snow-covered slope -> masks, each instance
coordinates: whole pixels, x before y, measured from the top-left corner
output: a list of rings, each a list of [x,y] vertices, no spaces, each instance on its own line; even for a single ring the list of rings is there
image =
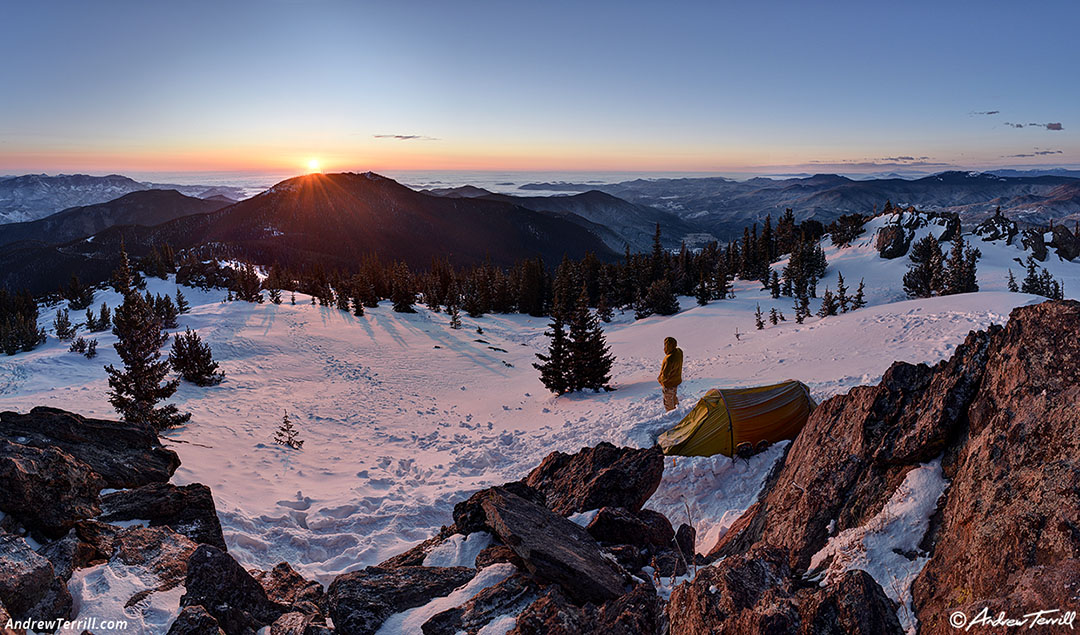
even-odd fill
[[[268,567],[284,559],[325,583],[338,573],[376,563],[423,539],[450,520],[451,506],[469,490],[521,477],[552,450],[572,451],[603,441],[647,447],[661,430],[675,424],[701,394],[711,387],[752,385],[792,378],[807,382],[818,400],[878,379],[893,361],[934,362],[946,357],[970,330],[1005,321],[1012,307],[1040,301],[1036,296],[1004,292],[1006,271],[1023,253],[1014,247],[981,242],[980,283],[984,293],[905,301],[899,288],[906,260],[883,261],[872,247],[872,229],[848,249],[827,248],[831,269],[818,288],[835,287],[837,270],[843,272],[852,290],[864,276],[871,306],[856,312],[794,324],[791,299],[772,300],[756,283],[737,283],[735,298],[700,307],[684,297],[680,314],[635,321],[626,313],[605,329],[614,355],[614,392],[554,397],[544,390],[531,364],[546,345],[545,320],[518,315],[464,319],[464,329],[449,329],[447,316],[420,308],[417,314],[397,314],[385,303],[359,318],[333,308],[312,306],[307,295],[280,306],[222,302],[224,292],[183,289],[194,309],[180,318],[180,330],[190,325],[208,341],[227,376],[223,385],[207,388],[183,384],[174,401],[194,416],[189,424],[164,435],[184,462],[173,479],[177,483],[202,482],[212,487],[230,550],[244,565]],[[101,333],[98,358],[87,360],[53,339],[38,350],[0,359],[0,409],[24,411],[43,404],[101,417],[112,417],[103,365],[118,362],[111,334]],[[687,504],[707,548],[752,500],[775,452],[744,466],[722,458],[669,460],[665,480],[649,504],[682,523]],[[665,415],[656,381],[664,336],[676,336],[686,356],[681,408]],[[305,448],[295,452],[273,444],[273,435],[286,409],[299,428]],[[1067,295],[1080,289],[1080,266],[1052,259],[1046,265],[1064,281]],[[758,304],[766,312],[775,305],[790,321],[754,331],[753,311]],[[175,284],[151,278],[150,291],[174,293]],[[98,292],[94,304],[119,302],[114,292]],[[41,324],[51,326],[51,312],[43,311]]]

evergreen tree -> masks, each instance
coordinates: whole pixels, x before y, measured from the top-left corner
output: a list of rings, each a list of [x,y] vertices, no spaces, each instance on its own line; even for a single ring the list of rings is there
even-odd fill
[[[827,287],[822,297],[822,304],[817,315],[822,318],[837,315],[839,306],[837,301],[831,290]]]
[[[358,317],[361,317],[365,315],[365,311],[362,300],[359,294],[354,292],[354,295],[352,299],[353,314]]]
[[[919,298],[930,297],[936,293],[940,293],[943,286],[943,266],[942,253],[937,239],[931,234],[912,244],[910,256],[911,263],[908,270],[903,277],[903,286],[905,291],[910,297]]]
[[[278,444],[287,446],[293,449],[302,449],[304,441],[299,438],[299,433],[293,424],[286,410],[283,417],[282,422],[275,434],[274,442]]]
[[[291,305],[296,305],[296,300],[295,291],[293,291],[292,293],[291,291],[291,296],[290,301],[291,299]]]
[[[803,324],[805,318],[811,315],[808,295],[807,297],[806,293],[798,295],[794,308],[795,319],[798,324]]]
[[[224,373],[218,370],[218,364],[213,360],[211,348],[203,342],[197,333],[188,328],[184,334],[176,334],[168,360],[173,369],[184,379],[199,386],[207,386],[219,384],[224,378]]]
[[[597,317],[589,310],[587,288],[583,285],[570,319],[567,372],[568,382],[568,390],[573,391],[588,389],[598,391],[602,389],[610,390],[611,369],[614,359],[611,355]]]
[[[71,340],[75,336],[76,328],[72,323],[70,319],[69,309],[57,309],[53,324],[55,333],[58,340],[63,341]]]
[[[169,329],[178,327],[177,317],[178,319],[178,311],[170,296],[166,294],[157,296],[153,301],[154,310],[163,328]],[[148,302],[149,300],[149,292],[148,294]]]
[[[246,263],[234,271],[232,289],[235,293],[235,297],[239,300],[261,304],[265,300],[261,292],[262,284],[255,268],[251,263]]]
[[[72,275],[71,279],[67,287],[62,290],[62,296],[68,300],[68,308],[77,311],[88,308],[92,304],[94,292],[93,287],[82,284],[77,275]]]
[[[774,306],[770,310],[770,316],[769,318],[772,325],[777,325],[779,321],[779,315],[777,310]]]
[[[755,325],[758,330],[764,330],[765,325],[762,312],[758,304],[755,313]]]
[[[660,225],[657,221],[653,241],[652,252],[650,260],[650,274],[649,283],[652,284],[666,277],[667,270],[667,264],[666,253],[662,246]]]
[[[842,273],[838,272],[838,289],[836,298],[840,311],[846,313],[849,309],[850,298],[847,294],[848,290],[845,283]]]
[[[450,328],[455,329],[460,329],[462,325],[459,308],[458,308],[456,302],[452,302],[447,305],[447,313],[450,319],[449,324]]]
[[[706,275],[705,271],[702,270],[699,275],[699,281],[696,287],[695,295],[698,306],[706,306],[712,298],[712,287],[711,282]]]
[[[350,296],[345,289],[339,286],[337,290],[336,301],[337,308],[342,311],[346,312],[350,312]]]
[[[781,296],[781,288],[779,276],[776,270],[771,270],[769,284],[769,288],[772,298],[777,299]]]
[[[280,289],[276,288],[277,287],[268,289],[268,293],[271,303],[278,305],[282,304],[282,299]]]
[[[399,262],[394,265],[391,280],[392,287],[391,292],[391,299],[394,311],[404,313],[416,313],[414,306],[416,299],[412,278],[407,266],[403,262]]]
[[[110,389],[109,400],[124,421],[147,424],[158,431],[186,422],[191,414],[180,414],[175,405],[157,406],[159,402],[172,396],[177,388],[178,380],[163,381],[169,370],[169,361],[159,361],[161,346],[168,341],[168,336],[162,329],[153,309],[140,294],[129,288],[124,290],[124,301],[116,310],[113,317],[113,331],[118,341],[114,346],[123,363],[122,370],[110,365],[106,366]],[[125,278],[121,276],[114,279],[121,281]]]
[[[976,263],[981,254],[979,250],[969,247],[958,230],[953,240],[949,256],[944,265],[942,288],[939,290],[942,295],[977,292],[978,288],[976,270]]]
[[[1010,292],[1019,292],[1019,287],[1017,283],[1011,268],[1008,271],[1008,276],[1007,287]]]
[[[666,279],[661,279],[656,281],[649,287],[644,300],[645,305],[650,314],[667,315],[673,315],[679,311],[679,304],[671,285]]]
[[[97,339],[92,339],[88,341],[86,349],[84,356],[88,359],[92,359],[96,357],[97,351],[97,346],[98,342]]]
[[[714,276],[715,292],[715,298],[722,300],[727,298],[731,289],[727,266],[723,259],[719,259]]]
[[[549,330],[544,333],[551,338],[548,351],[546,355],[538,353],[537,356],[542,362],[533,364],[534,368],[540,371],[540,380],[548,390],[558,395],[568,392],[570,388],[569,367],[569,343],[566,332],[566,326],[563,315],[557,313],[552,316]]]
[[[176,298],[175,302],[177,310],[179,314],[186,314],[190,309],[190,305],[179,287],[176,288]]]
[[[851,301],[851,310],[856,310],[866,306],[866,302],[864,292],[864,279],[860,279],[860,282],[857,288],[855,296]]]
[[[597,308],[597,315],[603,322],[607,323],[611,322],[614,316],[613,310],[608,302],[606,295],[601,295],[599,301]]]

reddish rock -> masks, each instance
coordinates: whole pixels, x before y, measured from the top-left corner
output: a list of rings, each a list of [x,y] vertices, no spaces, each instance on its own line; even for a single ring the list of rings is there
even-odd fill
[[[563,516],[609,506],[623,508],[637,513],[658,487],[663,471],[663,455],[658,447],[647,449],[618,448],[606,442],[591,448],[585,448],[573,455],[556,452],[551,453],[526,478],[525,483],[544,494],[547,507]]]
[[[669,521],[662,514],[649,510],[642,510],[636,514],[621,508],[603,507],[596,515],[586,528],[590,535],[602,544],[626,544],[640,546],[651,546],[670,547],[674,538],[674,532]]]
[[[92,517],[98,513],[98,493],[105,483],[89,466],[65,452],[52,447],[39,448],[0,438],[0,509],[33,530],[53,539],[63,537],[77,520]]]
[[[212,545],[225,552],[226,547],[210,488],[198,483],[180,486],[169,483],[153,483],[136,488],[109,493],[101,496],[101,521],[112,522],[141,519],[149,521],[150,526],[168,526],[198,543]]]

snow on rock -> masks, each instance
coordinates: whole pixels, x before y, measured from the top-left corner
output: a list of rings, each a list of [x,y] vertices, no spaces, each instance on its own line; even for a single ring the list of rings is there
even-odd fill
[[[910,634],[916,631],[917,622],[912,605],[911,585],[929,559],[919,552],[918,546],[928,530],[931,517],[948,484],[942,473],[940,458],[911,470],[880,512],[862,526],[850,528],[831,538],[823,548],[811,558],[810,571],[826,566],[821,586],[827,585],[835,576],[847,570],[858,569],[867,571],[879,584],[891,600],[899,604],[898,617],[901,623]]]
[[[674,526],[684,523],[692,525],[697,532],[695,551],[705,555],[756,499],[770,470],[783,455],[790,442],[784,441],[773,445],[765,451],[746,460],[740,459],[735,460],[723,455],[708,457],[665,457],[665,470],[660,486],[644,507],[664,514]]]
[[[152,592],[130,606],[126,606],[129,599],[159,585],[161,580],[144,568],[136,565],[129,566],[115,560],[110,562],[74,571],[68,585],[73,601],[73,613],[80,621],[97,618],[98,623],[117,620],[128,620],[126,631],[134,633],[165,633],[178,612],[180,599],[184,592],[183,584],[178,584],[169,590]]]
[[[463,605],[484,589],[499,583],[513,575],[517,570],[514,564],[506,563],[498,563],[482,569],[471,581],[444,597],[437,598],[425,605],[394,614],[385,620],[377,632],[377,635],[420,635],[422,625],[438,613]]]
[[[460,534],[452,535],[431,550],[426,556],[423,562],[423,566],[432,567],[474,567],[478,554],[493,543],[493,536],[485,531],[471,533],[467,536]]]

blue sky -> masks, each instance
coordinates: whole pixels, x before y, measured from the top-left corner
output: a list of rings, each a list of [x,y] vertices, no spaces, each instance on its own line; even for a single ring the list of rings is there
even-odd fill
[[[1078,76],[1080,3],[868,2],[645,3],[637,2],[340,2],[328,0],[264,0],[257,2],[6,2],[0,73],[0,171],[223,170],[303,169],[313,157],[326,169],[492,169],[734,171],[777,170],[840,171],[1080,164],[1080,87]]]

